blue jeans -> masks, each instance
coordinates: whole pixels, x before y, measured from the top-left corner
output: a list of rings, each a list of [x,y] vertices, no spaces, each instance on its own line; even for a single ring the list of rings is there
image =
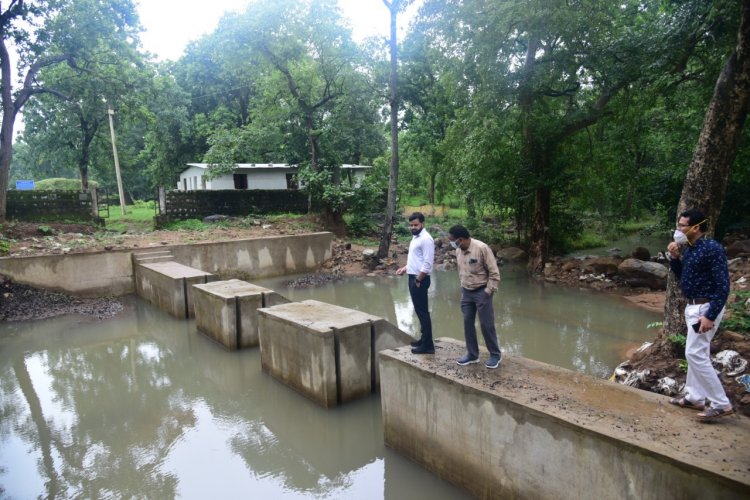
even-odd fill
[[[485,286],[478,289],[472,290],[462,288],[461,295],[461,309],[464,319],[464,331],[467,350],[469,356],[474,359],[479,358],[479,353],[475,322],[476,315],[479,314],[480,326],[485,344],[491,355],[498,356],[502,356],[498,343],[494,319],[494,313],[492,301],[493,296],[485,292]]]
[[[416,275],[408,275],[409,290],[413,306],[416,314],[420,322],[421,337],[419,341],[422,346],[428,348],[434,347],[433,341],[431,320],[428,307],[428,290],[430,286],[430,275],[426,276],[418,286],[416,284]]]

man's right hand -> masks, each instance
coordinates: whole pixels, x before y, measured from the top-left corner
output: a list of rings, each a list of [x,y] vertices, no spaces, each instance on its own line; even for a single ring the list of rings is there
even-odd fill
[[[403,275],[406,271],[406,266],[403,267],[396,270],[396,275]]]
[[[672,258],[676,259],[680,258],[680,251],[679,246],[676,242],[672,242],[668,244],[667,250]]]

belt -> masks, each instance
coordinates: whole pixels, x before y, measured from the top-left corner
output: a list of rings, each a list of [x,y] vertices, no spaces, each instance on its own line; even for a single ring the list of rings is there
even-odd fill
[[[687,299],[687,303],[690,305],[698,305],[705,304],[711,301],[707,298],[694,298],[692,299]]]

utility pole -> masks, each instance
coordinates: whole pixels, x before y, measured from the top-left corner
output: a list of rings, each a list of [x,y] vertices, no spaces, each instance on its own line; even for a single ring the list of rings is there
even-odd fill
[[[114,160],[117,184],[121,210],[121,214],[125,216],[126,212],[124,194],[119,165],[113,121],[114,110],[108,105],[109,127],[110,125],[111,138]]]

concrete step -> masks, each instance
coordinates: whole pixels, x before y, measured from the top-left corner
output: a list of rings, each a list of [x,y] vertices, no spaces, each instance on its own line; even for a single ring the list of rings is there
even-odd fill
[[[138,264],[170,261],[175,260],[170,250],[160,250],[158,251],[144,251],[146,252],[133,253],[132,256],[133,263]]]

